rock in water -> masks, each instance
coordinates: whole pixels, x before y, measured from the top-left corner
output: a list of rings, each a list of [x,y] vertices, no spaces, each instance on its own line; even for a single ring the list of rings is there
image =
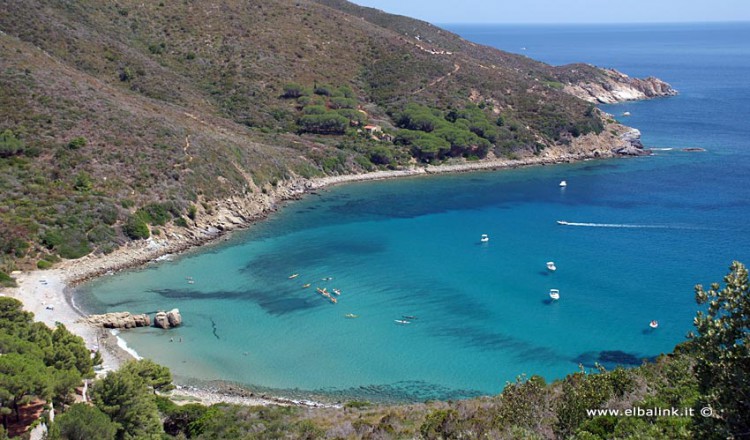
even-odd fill
[[[176,327],[181,325],[182,323],[182,318],[178,309],[174,308],[166,314],[168,322],[171,327]]]
[[[147,314],[133,315],[128,312],[114,312],[100,315],[91,315],[84,319],[88,323],[106,328],[125,329],[139,327],[148,327],[150,324],[150,318]]]
[[[159,311],[155,316],[154,321],[154,326],[160,328],[166,329],[170,328],[170,325],[169,320],[167,316],[167,313],[163,311]]]

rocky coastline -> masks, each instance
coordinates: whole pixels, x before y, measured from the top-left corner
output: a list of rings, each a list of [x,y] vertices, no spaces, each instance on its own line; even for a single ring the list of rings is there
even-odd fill
[[[596,80],[573,82],[564,85],[563,91],[589,102],[599,104],[611,104],[626,101],[642,100],[661,97],[675,96],[679,93],[667,83],[655,77],[648,77],[643,79],[631,77],[614,69],[600,69],[601,74],[596,76]]]
[[[639,131],[617,124],[611,124],[600,134],[590,134],[573,139],[568,146],[555,146],[545,149],[540,155],[511,160],[491,157],[481,161],[460,161],[434,166],[414,166],[407,169],[335,176],[316,179],[292,178],[264,191],[257,191],[248,197],[240,195],[222,201],[209,203],[210,209],[198,213],[197,221],[188,228],[165,227],[161,236],[129,243],[106,255],[89,255],[77,260],[66,260],[52,270],[27,272],[19,276],[19,287],[11,290],[11,295],[18,297],[38,319],[50,325],[60,322],[84,338],[91,349],[101,349],[105,362],[105,371],[114,369],[135,355],[110,331],[101,329],[126,328],[152,324],[149,317],[122,316],[123,321],[116,325],[104,318],[86,317],[75,305],[73,287],[90,279],[146,264],[211,243],[221,242],[232,231],[249,227],[280,208],[284,202],[297,199],[308,193],[341,183],[484,170],[496,170],[532,166],[540,166],[630,155],[625,150],[644,152]],[[250,390],[236,391],[197,389],[190,387],[180,387],[177,392],[183,397],[207,403],[226,402],[256,405],[261,404],[318,406],[322,403],[254,396]],[[168,326],[179,322],[173,315],[171,322],[165,311],[163,319]]]

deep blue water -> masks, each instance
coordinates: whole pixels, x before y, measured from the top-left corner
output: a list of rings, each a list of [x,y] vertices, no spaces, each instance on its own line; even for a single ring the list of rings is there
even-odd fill
[[[294,390],[356,397],[402,399],[451,398],[499,392],[506,382],[522,374],[559,378],[578,369],[579,364],[631,365],[672,349],[689,332],[696,309],[692,286],[721,280],[733,259],[749,261],[750,170],[749,109],[750,25],[712,25],[536,27],[448,26],[467,38],[557,64],[580,61],[618,69],[634,76],[656,75],[670,83],[682,93],[678,97],[604,107],[613,114],[633,113],[622,121],[641,130],[647,145],[670,149],[648,158],[593,161],[566,165],[344,185],[290,204],[262,223],[224,243],[164,263],[97,280],[83,287],[77,301],[90,311],[121,310],[140,312],[179,307],[186,326],[169,332],[146,328],[122,334],[125,340],[141,354],[168,365],[178,377],[206,380],[224,379],[289,394]],[[315,287],[340,288],[339,304],[333,305],[315,292]],[[548,289],[561,289],[561,301],[549,303]],[[559,226],[557,220],[611,226]],[[557,262],[558,271],[551,275],[544,266],[549,259]],[[705,147],[706,153],[685,153],[681,147]],[[394,323],[405,315],[417,317],[406,326]],[[661,322],[657,331],[647,329],[652,318]],[[490,243],[479,243],[481,233],[490,234]],[[562,190],[557,183],[565,178],[569,186]]]

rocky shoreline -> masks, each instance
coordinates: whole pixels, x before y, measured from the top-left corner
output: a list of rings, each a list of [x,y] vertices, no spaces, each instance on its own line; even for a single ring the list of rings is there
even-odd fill
[[[618,149],[633,146],[626,133],[633,133],[626,127],[617,125],[617,130],[607,130],[604,134],[581,136],[566,147],[552,147],[544,150],[542,155],[513,160],[491,158],[487,160],[408,168],[409,169],[327,177],[310,180],[297,178],[286,181],[267,191],[254,193],[251,197],[235,197],[212,205],[213,214],[202,213],[193,228],[166,228],[160,237],[129,243],[106,255],[90,255],[77,260],[65,260],[54,269],[45,271],[37,270],[19,275],[19,288],[10,289],[11,294],[23,301],[26,309],[35,313],[36,319],[53,326],[57,323],[62,323],[85,340],[91,349],[101,349],[104,360],[104,371],[115,369],[134,356],[115,335],[101,328],[101,323],[93,324],[87,321],[85,315],[75,306],[74,287],[93,278],[136,267],[196,248],[228,239],[228,234],[235,230],[244,229],[265,218],[287,201],[298,199],[307,193],[342,183],[485,170],[496,170],[577,162],[585,160],[616,157]],[[235,386],[205,389],[181,385],[174,393],[184,401],[193,400],[208,404],[224,402],[252,405],[278,405],[331,406],[320,402],[254,395],[252,391]]]

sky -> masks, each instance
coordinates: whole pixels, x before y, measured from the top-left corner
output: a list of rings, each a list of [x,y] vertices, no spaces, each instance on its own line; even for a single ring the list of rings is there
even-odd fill
[[[646,23],[728,21],[750,21],[750,0],[537,0],[350,0],[359,5],[377,8],[388,12],[420,19],[433,23],[572,23]]]

